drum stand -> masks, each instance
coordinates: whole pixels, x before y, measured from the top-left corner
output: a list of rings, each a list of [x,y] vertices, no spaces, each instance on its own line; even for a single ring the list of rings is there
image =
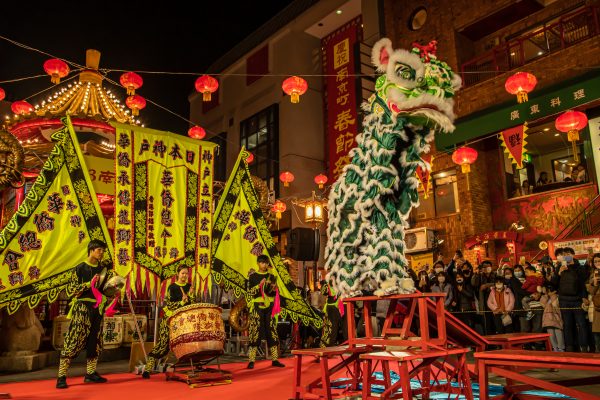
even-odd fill
[[[167,370],[166,375],[167,381],[172,380],[181,381],[187,383],[191,388],[222,385],[231,383],[232,376],[231,372],[220,369],[219,357],[223,351],[215,353],[212,358],[197,360],[192,357],[183,360],[179,360],[171,369]],[[217,359],[217,368],[205,367],[211,360]]]

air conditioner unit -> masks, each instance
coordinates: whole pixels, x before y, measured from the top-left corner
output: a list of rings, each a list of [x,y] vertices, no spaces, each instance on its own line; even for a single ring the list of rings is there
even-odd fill
[[[434,239],[434,230],[427,228],[415,228],[413,229],[409,229],[405,231],[405,253],[409,254],[412,253],[426,251],[433,249]]]

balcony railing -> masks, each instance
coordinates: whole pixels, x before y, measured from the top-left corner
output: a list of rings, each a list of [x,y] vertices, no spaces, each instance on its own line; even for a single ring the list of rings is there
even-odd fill
[[[467,87],[492,78],[506,71],[517,68],[546,55],[572,46],[582,41],[600,34],[600,29],[598,19],[598,9],[590,6],[562,16],[558,21],[541,27],[527,34],[511,39],[507,42],[497,46],[480,56],[462,64],[461,71],[464,86]]]

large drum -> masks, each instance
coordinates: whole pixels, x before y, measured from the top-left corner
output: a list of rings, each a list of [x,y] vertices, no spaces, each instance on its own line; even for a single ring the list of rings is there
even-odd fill
[[[222,352],[224,347],[225,335],[224,325],[221,314],[221,308],[215,305],[206,303],[199,303],[186,306],[176,310],[169,320],[170,340],[170,348],[179,360],[193,358],[202,358],[203,355],[209,357]]]
[[[104,349],[111,349],[120,347],[123,341],[123,320],[121,316],[115,316],[111,317],[104,317],[103,326],[103,335]]]
[[[123,316],[124,333],[123,336],[123,345],[129,347],[135,342],[139,342],[140,341],[134,322],[133,314],[127,314]],[[141,333],[144,343],[147,338],[147,315],[136,314],[135,317]]]

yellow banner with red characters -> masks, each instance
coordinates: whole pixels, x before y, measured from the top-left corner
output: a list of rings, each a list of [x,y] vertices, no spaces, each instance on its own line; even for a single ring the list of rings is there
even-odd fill
[[[127,289],[137,293],[145,290],[153,292],[161,281],[176,275],[178,267],[184,265],[191,268],[193,289],[198,293],[204,293],[210,286],[210,254],[212,218],[213,173],[215,144],[188,138],[171,133],[133,126],[114,123],[116,136],[115,243],[116,270],[120,275],[129,277]]]

